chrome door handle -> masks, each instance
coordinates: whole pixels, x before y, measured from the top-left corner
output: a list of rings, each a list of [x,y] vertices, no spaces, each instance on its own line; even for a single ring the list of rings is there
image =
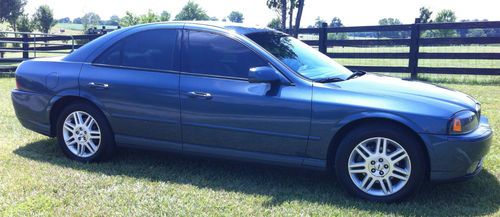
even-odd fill
[[[91,87],[104,89],[108,89],[109,88],[109,84],[102,83],[90,82],[89,81],[88,86]]]
[[[210,99],[212,98],[212,95],[209,93],[193,91],[187,93],[189,97],[193,98],[197,98]]]

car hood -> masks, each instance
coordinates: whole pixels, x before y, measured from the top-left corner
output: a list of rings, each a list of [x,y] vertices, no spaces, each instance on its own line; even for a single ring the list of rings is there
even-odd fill
[[[333,83],[345,90],[360,92],[367,94],[400,98],[407,100],[417,101],[420,103],[447,104],[453,107],[457,107],[458,110],[469,109],[474,111],[478,102],[475,99],[468,95],[457,91],[431,84],[417,81],[410,81],[397,78],[372,74],[366,74],[366,75],[343,82]]]

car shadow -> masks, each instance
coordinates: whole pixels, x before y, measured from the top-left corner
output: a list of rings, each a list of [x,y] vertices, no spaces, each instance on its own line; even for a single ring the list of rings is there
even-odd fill
[[[271,207],[294,201],[302,201],[348,209],[354,209],[379,212],[390,215],[435,216],[443,215],[450,216],[469,216],[494,214],[499,210],[500,198],[500,185],[497,178],[486,170],[473,179],[466,182],[453,183],[434,185],[428,184],[417,194],[405,202],[389,204],[368,202],[347,195],[338,185],[334,177],[326,173],[292,168],[276,167],[230,161],[209,159],[182,155],[130,149],[120,149],[113,159],[107,162],[86,164],[72,161],[66,158],[60,150],[55,139],[45,139],[16,148],[14,153],[25,158],[58,166],[113,176],[124,176],[161,182],[168,182],[193,185],[202,188],[245,193],[251,195],[264,195],[272,198],[262,205]]]

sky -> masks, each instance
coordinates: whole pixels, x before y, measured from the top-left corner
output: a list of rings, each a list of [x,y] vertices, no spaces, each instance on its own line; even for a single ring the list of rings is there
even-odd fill
[[[404,23],[413,23],[415,18],[419,15],[418,9],[423,6],[428,7],[434,12],[433,17],[442,9],[451,9],[455,11],[458,19],[487,19],[491,21],[500,21],[500,0],[342,0],[306,0],[301,23],[301,26],[305,27],[313,24],[318,16],[329,22],[334,17],[339,17],[345,26],[377,25],[379,19],[389,17],[398,18]],[[172,19],[189,0],[29,0],[25,11],[32,15],[37,7],[45,3],[53,9],[55,18],[71,17],[71,19],[82,16],[88,12],[94,12],[100,15],[101,19],[108,19],[113,15],[123,16],[127,10],[139,15],[145,13],[150,9],[157,13],[166,10],[172,14]],[[266,25],[272,18],[276,17],[276,13],[266,7],[266,0],[192,0],[203,7],[209,16],[214,16],[221,19],[227,16],[230,12],[235,10],[244,13],[244,22],[253,25]]]

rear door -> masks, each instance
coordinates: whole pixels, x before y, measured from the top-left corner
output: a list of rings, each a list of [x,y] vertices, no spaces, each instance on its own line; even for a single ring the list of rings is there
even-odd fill
[[[114,132],[117,143],[147,146],[155,148],[172,149],[181,150],[181,145],[179,95],[179,54],[178,37],[181,30],[171,29],[153,29],[135,33],[119,41],[104,52],[91,64],[84,64],[80,77],[81,94],[97,102],[105,111]]]
[[[248,83],[248,68],[270,65],[267,61],[240,42],[223,35],[201,31],[190,30],[185,31],[183,41],[182,70],[180,83],[184,150],[189,151],[198,151],[195,149],[218,148],[296,156],[303,156],[307,145],[310,122],[311,106],[311,87],[286,86],[282,85],[273,86],[267,83]]]

